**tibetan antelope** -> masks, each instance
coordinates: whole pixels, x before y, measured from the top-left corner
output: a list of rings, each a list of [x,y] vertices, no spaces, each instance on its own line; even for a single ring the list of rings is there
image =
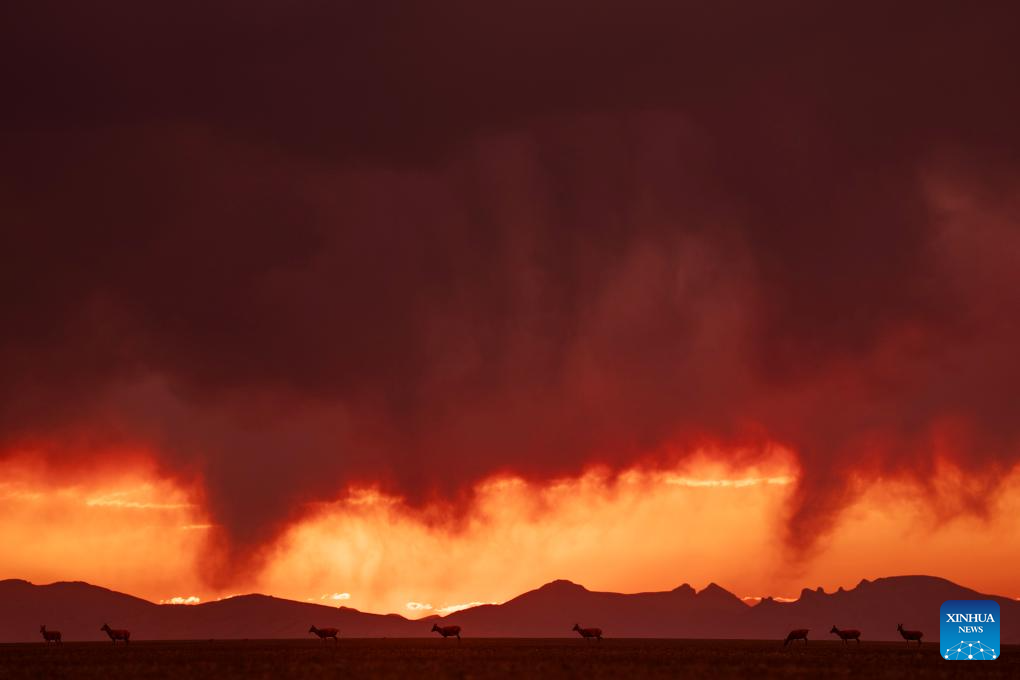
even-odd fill
[[[51,630],[47,630],[45,625],[40,626],[40,632],[47,643],[51,642],[62,643],[62,636],[60,631]]]
[[[307,632],[316,634],[323,642],[331,638],[338,644],[339,631],[335,628],[318,628],[313,624]]]
[[[921,644],[921,639],[923,636],[923,632],[914,630],[905,630],[902,624],[898,624],[897,629],[909,647],[910,641],[916,641],[919,647]]]
[[[854,629],[840,629],[834,625],[833,626],[829,633],[838,635],[841,640],[846,644],[848,640],[855,640],[859,646],[861,631]]]
[[[455,636],[460,642],[461,638],[460,635],[461,631],[461,627],[456,625],[446,626],[441,627],[435,624],[434,624],[430,632],[438,632],[444,639],[448,637]]]
[[[598,628],[581,628],[576,622],[572,629],[572,630],[577,632],[586,640],[594,639],[599,642],[602,640],[602,629]]]
[[[796,629],[789,632],[784,642],[784,647],[797,640],[803,640],[807,644],[808,640],[807,636],[810,629]]]
[[[123,640],[125,644],[129,644],[131,632],[125,629],[111,629],[108,625],[104,623],[100,630],[106,632],[114,644],[119,640]]]

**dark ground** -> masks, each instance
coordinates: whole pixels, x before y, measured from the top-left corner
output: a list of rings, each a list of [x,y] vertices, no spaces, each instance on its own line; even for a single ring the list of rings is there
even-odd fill
[[[452,639],[342,639],[338,647],[315,640],[196,642],[135,642],[127,647],[105,643],[67,643],[49,648],[42,643],[0,645],[0,678],[100,678],[213,678],[217,680],[278,678],[407,677],[419,676],[460,678],[605,677],[893,678],[906,677],[959,678],[1020,678],[1020,646],[1006,647],[1000,660],[969,663],[941,660],[934,644],[908,650],[903,643],[867,643],[845,650],[840,642],[812,642],[808,645],[785,650],[779,642],[615,639],[596,644],[577,639],[465,639],[461,644]]]

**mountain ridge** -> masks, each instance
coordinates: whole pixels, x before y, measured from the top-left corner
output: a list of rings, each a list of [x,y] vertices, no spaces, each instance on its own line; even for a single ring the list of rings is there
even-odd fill
[[[827,639],[830,625],[861,628],[865,640],[899,640],[896,623],[925,630],[927,641],[938,639],[938,608],[946,599],[994,599],[1002,610],[1002,642],[1020,644],[1020,602],[1009,597],[982,594],[943,578],[924,575],[903,575],[861,580],[855,587],[827,592],[822,588],[803,588],[797,600],[781,601],[766,596],[753,606],[714,582],[699,591],[685,583],[671,590],[629,593],[594,591],[566,579],[554,580],[499,604],[480,605],[442,616],[434,615],[412,620],[398,614],[369,613],[347,606],[334,607],[253,593],[193,605],[161,604],[81,581],[62,581],[38,586],[22,579],[0,579],[0,642],[39,641],[38,627],[43,624],[62,631],[65,640],[105,640],[98,628],[104,623],[132,629],[133,639],[246,639],[303,637],[310,624],[338,627],[345,637],[422,637],[430,635],[431,624],[438,621],[460,624],[468,637],[570,637],[573,623],[601,626],[609,637],[715,638],[780,639],[791,628],[811,628],[813,639]]]

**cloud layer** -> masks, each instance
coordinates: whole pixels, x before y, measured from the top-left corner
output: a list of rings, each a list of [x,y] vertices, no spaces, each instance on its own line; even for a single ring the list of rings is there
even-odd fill
[[[821,3],[599,3],[371,3],[371,7],[178,3],[165,11],[122,1],[71,9],[40,2],[8,14],[2,70],[7,87],[0,193],[6,213],[0,233],[0,456],[34,447],[81,467],[112,447],[144,446],[169,473],[200,482],[207,510],[236,555],[250,555],[315,501],[335,499],[350,485],[378,487],[422,508],[434,501],[465,511],[475,482],[505,472],[543,480],[598,466],[663,465],[707,443],[752,458],[777,444],[795,452],[801,471],[791,513],[790,546],[806,549],[855,495],[852,475],[930,475],[941,457],[988,481],[1018,461],[1020,197],[1020,96],[1010,84],[1018,55],[1008,3],[967,10],[940,3],[843,7]]]

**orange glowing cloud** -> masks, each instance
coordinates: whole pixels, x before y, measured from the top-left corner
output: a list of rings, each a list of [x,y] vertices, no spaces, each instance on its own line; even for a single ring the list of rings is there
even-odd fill
[[[171,598],[159,600],[159,604],[188,605],[196,605],[201,603],[201,598],[194,596],[176,596]]]
[[[415,616],[450,613],[482,603],[501,602],[554,578],[567,577],[593,589],[629,592],[668,589],[687,581],[700,588],[713,580],[748,598],[795,595],[803,585],[852,586],[860,579],[899,573],[935,573],[985,591],[1017,595],[1015,576],[1004,566],[1020,559],[1020,472],[1013,471],[983,514],[961,514],[959,506],[933,507],[932,490],[894,479],[858,480],[859,494],[812,558],[792,564],[780,540],[799,472],[788,453],[776,448],[771,457],[751,466],[720,463],[710,450],[670,470],[631,469],[616,475],[598,469],[542,485],[506,475],[478,484],[471,507],[431,506],[424,511],[408,508],[401,500],[372,489],[353,490],[344,500],[314,504],[266,550],[261,568],[224,588],[212,585],[203,570],[210,527],[194,493],[145,466],[112,470],[69,484],[54,483],[41,467],[5,464],[0,489],[0,539],[6,545],[32,545],[32,549],[0,552],[0,574],[41,582],[78,578],[169,604],[192,604],[240,592],[258,591],[289,598]],[[940,469],[938,498],[951,505],[965,482],[965,473],[946,464]],[[969,567],[976,558],[991,566],[976,573]]]
[[[0,551],[0,573],[45,582],[60,580],[83,580],[120,589],[158,601],[187,584],[200,581],[193,565],[206,544],[206,517],[193,490],[162,476],[136,451],[111,451],[109,458],[66,478],[58,465],[49,465],[21,455],[0,464],[0,543],[13,549]]]

